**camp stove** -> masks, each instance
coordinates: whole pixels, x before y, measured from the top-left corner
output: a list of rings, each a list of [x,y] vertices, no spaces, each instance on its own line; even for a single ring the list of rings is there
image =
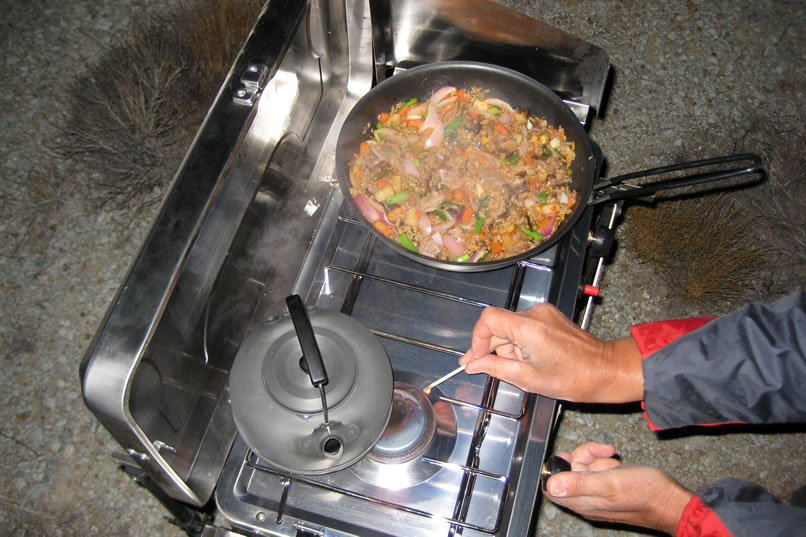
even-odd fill
[[[569,234],[547,252],[504,268],[476,273],[441,271],[404,258],[373,238],[344,199],[335,177],[334,151],[341,124],[356,101],[376,83],[417,64],[456,59],[494,63],[523,72],[558,92],[584,124],[600,107],[609,65],[605,52],[502,5],[479,0],[306,1],[272,0],[264,9],[186,157],[155,224],[83,362],[81,372],[85,402],[126,451],[120,461],[165,504],[189,535],[222,536],[531,536],[539,495],[540,471],[557,413],[557,403],[482,375],[458,374],[425,395],[421,388],[454,369],[458,357],[469,347],[471,327],[487,305],[517,310],[550,301],[571,318],[576,314],[593,216],[588,210]],[[391,363],[395,385],[391,417],[383,436],[367,455],[348,467],[316,475],[297,475],[274,466],[248,447],[233,421],[228,376],[241,344],[250,332],[285,314],[285,297],[299,294],[308,308],[346,313],[368,328],[381,342]]]

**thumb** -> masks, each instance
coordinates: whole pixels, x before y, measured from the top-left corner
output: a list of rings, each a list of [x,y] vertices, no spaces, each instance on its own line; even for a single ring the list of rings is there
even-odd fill
[[[550,495],[558,498],[582,496],[596,496],[601,494],[600,488],[601,476],[596,472],[574,471],[576,472],[562,472],[550,477],[547,483],[547,490]]]

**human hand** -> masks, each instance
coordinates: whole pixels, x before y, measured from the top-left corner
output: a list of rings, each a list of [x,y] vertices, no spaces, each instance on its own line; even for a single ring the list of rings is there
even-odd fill
[[[487,373],[527,391],[559,399],[582,402],[616,403],[636,401],[643,399],[643,377],[640,351],[632,337],[611,341],[603,341],[584,331],[568,319],[552,304],[540,304],[517,313],[491,306],[485,309],[473,328],[471,349],[459,360],[459,365],[465,365],[467,374]]]
[[[574,511],[584,517],[593,520],[622,523],[660,530],[674,535],[683,511],[693,494],[665,473],[653,467],[621,464],[617,459],[612,458],[615,453],[615,447],[609,444],[589,442],[575,449],[573,453],[563,452],[558,455],[571,462],[572,471],[555,474],[548,479],[546,496],[552,501]]]

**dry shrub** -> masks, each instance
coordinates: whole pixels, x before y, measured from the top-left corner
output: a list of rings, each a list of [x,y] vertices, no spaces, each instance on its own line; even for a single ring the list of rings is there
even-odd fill
[[[77,81],[69,95],[68,118],[62,131],[62,140],[57,150],[64,157],[77,159],[90,174],[91,196],[97,205],[118,208],[129,205],[147,205],[158,201],[156,194],[180,161],[189,130],[188,102],[193,102],[197,87],[190,75],[189,61],[175,34],[164,21],[151,18],[145,22],[137,23],[119,44],[110,48],[99,63],[91,69],[87,76]]]
[[[8,181],[0,184],[0,199],[1,204],[0,218],[12,228],[20,231],[8,231],[7,240],[3,242],[2,255],[6,257],[13,257],[23,254],[38,254],[44,252],[49,245],[52,234],[65,212],[65,206],[75,200],[79,195],[73,174],[51,165],[34,168],[27,175],[24,182]]]
[[[708,303],[729,299],[740,301],[754,296],[758,271],[767,249],[754,238],[754,229],[758,224],[756,218],[734,204],[729,194],[719,193],[696,197],[690,197],[661,201],[655,207],[633,206],[627,210],[625,236],[628,247],[640,257],[654,264],[670,285],[687,302]]]
[[[764,267],[763,293],[770,296],[781,295],[803,287],[806,282],[806,152],[806,123],[800,109],[795,107],[784,121],[773,121],[753,113],[744,130],[742,146],[764,154],[769,180],[747,204],[760,219],[758,232],[759,240],[769,247],[768,263]]]
[[[187,0],[177,18],[180,22],[177,27],[180,38],[193,59],[200,86],[200,103],[205,104],[211,103],[254,24],[264,4],[263,0]]]
[[[95,205],[118,209],[125,208],[136,210],[160,201],[162,189],[174,174],[199,124],[255,21],[262,3],[254,0],[187,0],[179,9],[163,17],[146,13],[126,31],[84,78],[77,81],[67,97],[66,115],[57,152],[63,157],[80,162],[89,176],[91,197]]]

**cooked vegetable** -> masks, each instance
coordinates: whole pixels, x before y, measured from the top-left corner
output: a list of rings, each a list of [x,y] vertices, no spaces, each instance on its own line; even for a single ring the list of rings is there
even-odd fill
[[[366,218],[382,233],[410,250],[438,259],[471,263],[498,260],[514,256],[533,248],[553,234],[577,204],[577,194],[571,187],[571,166],[575,156],[573,141],[566,140],[564,129],[494,97],[481,89],[444,86],[422,100],[415,97],[398,103],[386,111],[378,111],[377,124],[362,143],[349,167],[352,198]]]

